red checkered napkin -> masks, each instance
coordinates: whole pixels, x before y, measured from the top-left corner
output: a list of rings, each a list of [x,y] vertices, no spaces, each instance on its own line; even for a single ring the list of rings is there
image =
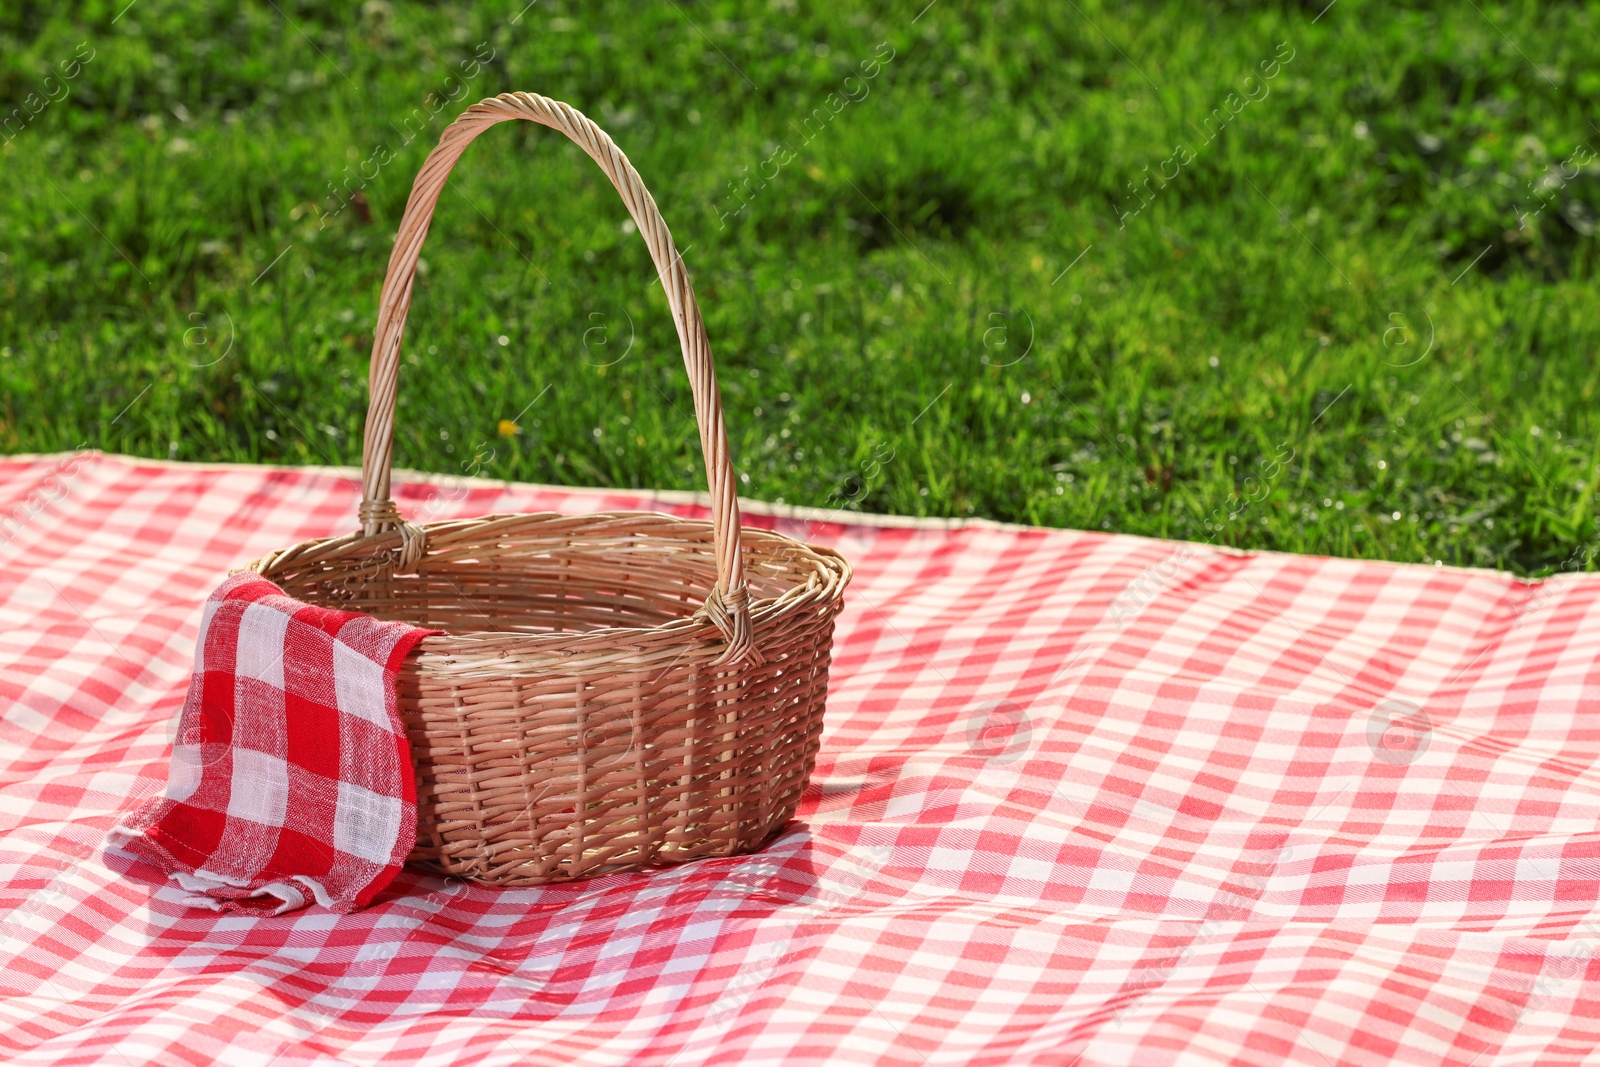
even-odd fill
[[[308,895],[328,909],[346,914],[368,903],[398,873],[415,840],[415,785],[407,737],[396,710],[395,672],[418,640],[434,631],[302,603],[261,577],[244,572],[225,581],[205,603],[192,677],[179,722],[166,789],[111,832],[107,844],[142,856],[168,871],[179,886],[194,893],[185,903],[217,910],[280,914],[306,906]]]

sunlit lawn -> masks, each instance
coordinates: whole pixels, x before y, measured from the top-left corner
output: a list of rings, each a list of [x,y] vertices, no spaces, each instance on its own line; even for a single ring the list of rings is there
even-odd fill
[[[479,97],[519,88],[570,101],[608,129],[651,186],[692,271],[713,341],[743,493],[766,500],[1133,532],[1246,546],[1543,571],[1591,567],[1600,440],[1596,245],[1600,6],[1338,3],[1313,5],[970,3],[872,5],[619,3],[454,6],[183,3],[121,0],[68,15],[36,3],[0,13],[0,102],[13,119],[0,152],[0,445],[11,452],[94,447],[163,458],[358,464],[371,324],[391,241],[416,168],[451,116]],[[695,489],[703,482],[682,360],[643,246],[605,178],[557,133],[520,124],[492,129],[468,152],[439,205],[408,327],[396,460],[402,466],[556,483]]]

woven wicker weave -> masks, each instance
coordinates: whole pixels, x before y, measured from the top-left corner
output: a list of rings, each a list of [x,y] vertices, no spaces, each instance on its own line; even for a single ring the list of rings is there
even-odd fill
[[[623,154],[595,124],[566,104],[519,92],[475,104],[445,131],[414,183],[384,282],[374,339],[358,533],[277,551],[249,566],[294,596],[446,630],[423,640],[399,677],[400,709],[411,739],[418,781],[418,837],[412,860],[489,884],[530,885],[753,849],[790,819],[813,766],[821,730],[834,623],[851,570],[838,554],[761,530],[742,530],[713,362],[686,271],[653,200]],[[439,194],[463,149],[484,129],[511,118],[534,121],[565,133],[601,165],[642,233],[665,289],[692,387],[711,494],[710,523],[646,513],[498,515],[417,527],[403,521],[389,495],[393,421],[401,341],[418,257]]]

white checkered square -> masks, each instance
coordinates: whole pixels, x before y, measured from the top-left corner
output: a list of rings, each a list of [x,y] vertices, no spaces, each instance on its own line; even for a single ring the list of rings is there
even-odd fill
[[[389,863],[400,826],[403,808],[400,798],[383,796],[351,783],[340,781],[338,785],[338,799],[334,825],[334,846],[340,850],[377,864]]]
[[[290,618],[281,611],[259,603],[245,605],[240,622],[238,637],[237,677],[256,679],[281,690],[284,684],[283,658],[285,645],[284,639]]]
[[[351,649],[341,641],[335,641],[332,646],[334,683],[337,706],[342,713],[354,715],[386,730],[391,726],[383,698],[388,686],[381,666]]]
[[[289,804],[289,776],[287,763],[281,757],[244,748],[234,748],[232,755],[231,793],[227,812],[230,817],[243,818],[274,827],[284,826]]]

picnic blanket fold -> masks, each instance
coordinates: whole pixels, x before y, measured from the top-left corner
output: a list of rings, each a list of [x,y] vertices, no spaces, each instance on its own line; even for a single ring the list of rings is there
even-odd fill
[[[194,673],[178,720],[167,787],[110,832],[106,843],[159,865],[189,896],[185,903],[214,910],[282,914],[315,903],[344,914],[365,905],[395,877],[416,840],[416,795],[409,743],[397,710],[396,673],[405,657],[422,637],[437,631],[300,602],[266,579],[247,572],[230,577],[206,601],[196,649]]]

